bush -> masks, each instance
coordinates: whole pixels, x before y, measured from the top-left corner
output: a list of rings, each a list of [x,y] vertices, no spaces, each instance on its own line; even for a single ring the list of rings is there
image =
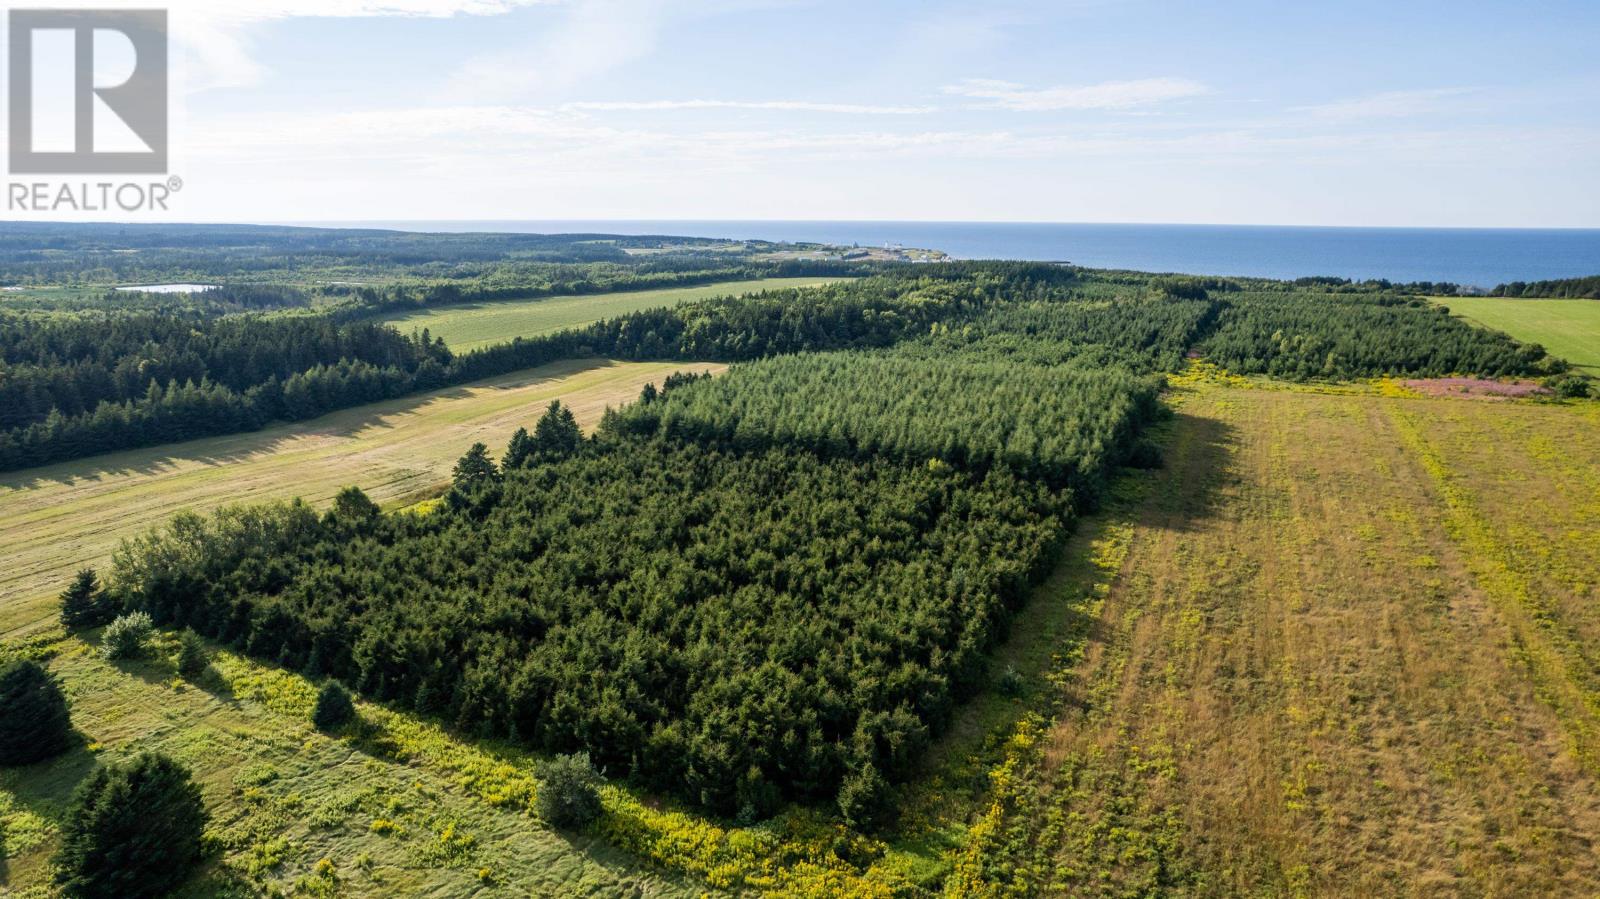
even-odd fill
[[[558,756],[542,767],[542,779],[537,791],[536,808],[540,817],[553,826],[573,828],[581,827],[595,820],[602,813],[598,790],[601,780],[587,753]]]
[[[193,680],[201,676],[209,665],[210,659],[203,642],[199,636],[192,631],[186,630],[180,638],[178,655],[176,662],[178,672],[185,678]]]
[[[61,845],[55,857],[56,879],[66,895],[83,899],[141,899],[163,896],[184,881],[201,854],[201,837],[208,817],[199,790],[184,767],[160,754],[144,753],[125,765],[97,769],[77,788],[61,828]]]
[[[69,711],[64,697],[54,679],[32,660],[18,660],[0,669],[0,765],[21,765],[30,764],[59,754],[67,748],[71,731]]]
[[[858,771],[846,777],[838,794],[838,804],[841,815],[849,825],[865,831],[870,831],[883,823],[891,807],[891,791],[888,783],[874,765],[866,764]]]
[[[322,730],[330,730],[338,728],[351,721],[355,715],[353,700],[349,691],[341,684],[336,681],[330,681],[319,691],[312,715],[313,725]]]
[[[1128,454],[1126,465],[1135,469],[1152,470],[1163,468],[1164,463],[1163,453],[1160,446],[1148,437],[1137,439]]]
[[[996,678],[995,687],[1000,695],[1010,698],[1016,698],[1022,696],[1026,691],[1026,683],[1020,672],[1012,665],[1007,665],[1003,672]]]
[[[153,631],[153,622],[150,615],[141,611],[135,611],[118,617],[108,625],[103,634],[101,650],[104,657],[113,660],[138,658],[145,653],[146,643]]]
[[[84,568],[78,572],[72,584],[61,596],[62,605],[60,615],[61,624],[69,630],[98,626],[110,619],[111,606],[98,584],[96,572],[93,568]]]
[[[1581,398],[1588,397],[1591,392],[1591,386],[1587,379],[1575,375],[1559,379],[1551,386],[1558,397],[1567,398]]]

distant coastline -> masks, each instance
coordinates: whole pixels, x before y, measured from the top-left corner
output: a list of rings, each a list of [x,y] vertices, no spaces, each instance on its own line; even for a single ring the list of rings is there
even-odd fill
[[[942,250],[957,258],[996,258],[1068,262],[1098,268],[1280,278],[1328,275],[1357,279],[1380,278],[1398,282],[1443,281],[1484,288],[1507,282],[1576,277],[1600,273],[1600,229],[1482,229],[1192,225],[823,221],[633,220],[458,221],[298,222],[294,224],[432,231],[493,231],[563,233],[661,234],[874,246],[893,244]]]

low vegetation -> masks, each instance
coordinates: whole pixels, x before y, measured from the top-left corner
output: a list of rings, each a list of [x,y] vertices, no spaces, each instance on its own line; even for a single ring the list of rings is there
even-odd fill
[[[1595,420],[1595,408],[1201,386],[1182,392],[1166,469],[1153,475],[1146,498],[1107,513],[1128,523],[1131,545],[1083,658],[1059,681],[1060,717],[1019,725],[991,779],[991,807],[975,823],[950,885],[951,895],[1385,895],[1435,890],[1450,895],[1577,895],[1600,880],[1590,841],[1600,824],[1600,772],[1592,753],[1594,687],[1580,658],[1561,660],[1563,633],[1578,636],[1591,620],[1582,599],[1600,578],[1599,554],[1577,522],[1590,519],[1595,444],[1576,435]],[[1510,551],[1511,544],[1547,547],[1548,558]],[[1541,612],[1520,606],[1543,595],[1555,600]]]

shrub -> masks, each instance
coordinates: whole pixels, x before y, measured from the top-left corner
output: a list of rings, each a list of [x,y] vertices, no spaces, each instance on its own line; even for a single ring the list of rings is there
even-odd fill
[[[841,815],[848,824],[862,830],[872,830],[883,822],[891,806],[891,796],[889,784],[874,765],[866,764],[859,770],[846,777],[838,794],[838,804]]]
[[[331,730],[343,726],[355,717],[355,709],[351,695],[345,687],[336,681],[329,681],[319,691],[312,715],[313,725],[322,730]]]
[[[96,769],[77,789],[61,826],[61,845],[55,857],[56,879],[66,895],[84,899],[140,899],[164,896],[184,880],[201,855],[201,836],[208,817],[199,790],[184,767],[162,755],[145,752],[126,765]]]
[[[1010,698],[1021,697],[1026,691],[1026,684],[1022,675],[1011,665],[1007,665],[1004,671],[996,678],[995,687],[1000,695]]]
[[[1567,398],[1580,398],[1589,397],[1591,390],[1591,386],[1587,379],[1575,375],[1559,379],[1551,386],[1558,397]]]
[[[108,625],[103,634],[101,651],[106,659],[133,659],[144,655],[146,642],[153,631],[153,622],[150,615],[141,611],[135,611],[118,617]]]
[[[541,818],[553,826],[574,828],[584,826],[599,817],[601,808],[598,790],[601,780],[587,753],[558,756],[543,766],[542,779],[537,792],[536,809]]]
[[[176,663],[178,672],[184,677],[193,680],[202,675],[210,663],[210,659],[203,642],[199,636],[192,631],[185,630],[180,639]]]
[[[1165,463],[1160,445],[1148,438],[1139,438],[1133,445],[1129,452],[1126,463],[1130,467],[1137,469],[1150,470],[1161,469]]]
[[[0,669],[0,765],[26,765],[60,754],[68,745],[71,729],[69,713],[66,701],[54,679],[36,663],[30,660],[18,660]]]
[[[94,568],[84,568],[78,572],[73,582],[61,596],[62,605],[60,615],[61,624],[69,630],[98,626],[109,620],[111,609],[110,604],[99,586]]]

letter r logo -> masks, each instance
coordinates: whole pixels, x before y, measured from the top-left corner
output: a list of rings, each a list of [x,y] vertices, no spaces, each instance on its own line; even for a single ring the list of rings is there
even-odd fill
[[[9,15],[9,169],[16,174],[138,174],[165,173],[168,160],[168,107],[167,12],[163,10],[10,10]]]

